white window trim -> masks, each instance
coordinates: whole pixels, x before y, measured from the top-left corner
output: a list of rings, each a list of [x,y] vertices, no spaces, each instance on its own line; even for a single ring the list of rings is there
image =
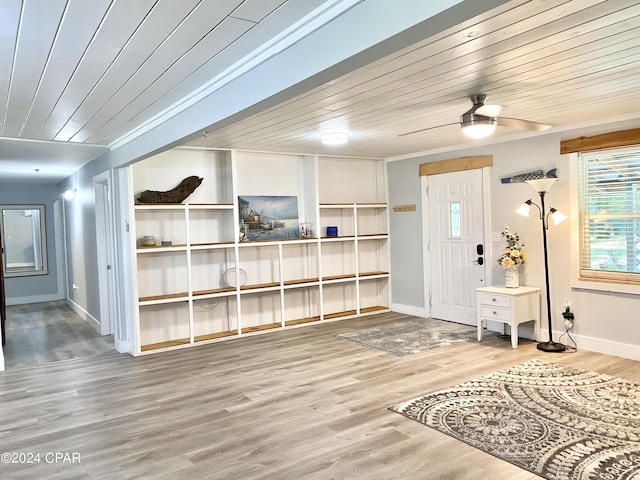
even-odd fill
[[[571,242],[571,271],[570,286],[572,289],[587,290],[591,290],[609,293],[619,293],[636,295],[640,295],[640,285],[598,281],[596,280],[580,280],[580,266],[579,261],[580,257],[579,234],[579,216],[578,157],[578,153],[571,153],[569,157],[570,189],[570,208]]]

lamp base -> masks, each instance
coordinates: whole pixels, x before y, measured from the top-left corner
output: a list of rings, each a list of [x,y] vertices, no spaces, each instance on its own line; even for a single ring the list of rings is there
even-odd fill
[[[538,343],[537,345],[537,349],[547,352],[565,352],[567,348],[564,344],[558,343],[551,341],[547,341],[549,342]]]

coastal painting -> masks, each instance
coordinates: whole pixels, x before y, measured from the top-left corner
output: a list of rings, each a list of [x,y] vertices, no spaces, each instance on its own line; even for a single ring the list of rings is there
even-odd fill
[[[298,204],[296,196],[239,196],[239,231],[241,241],[250,241],[290,239],[300,238],[300,230],[298,218]]]

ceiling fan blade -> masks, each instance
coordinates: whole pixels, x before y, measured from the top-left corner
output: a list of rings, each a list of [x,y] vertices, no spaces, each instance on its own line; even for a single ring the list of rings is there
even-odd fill
[[[530,121],[512,118],[500,117],[497,119],[499,127],[500,126],[528,130],[541,131],[546,130],[552,126],[550,125],[544,124]]]
[[[489,117],[497,117],[502,110],[502,105],[484,105],[475,110],[476,114]]]
[[[426,128],[414,131],[408,132],[401,134],[398,135],[399,137],[411,135],[422,132],[439,128],[454,125],[459,125],[458,121],[455,123],[445,124]]]

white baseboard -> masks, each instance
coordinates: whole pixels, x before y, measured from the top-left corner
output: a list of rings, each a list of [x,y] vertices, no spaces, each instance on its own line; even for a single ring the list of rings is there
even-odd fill
[[[392,303],[389,308],[394,312],[410,315],[423,318],[426,318],[426,311],[424,307],[417,307],[409,305],[398,304]]]
[[[101,334],[101,326],[99,321],[85,310],[79,305],[72,301],[71,299],[67,298],[67,303],[70,308],[79,316],[88,323],[97,333]]]
[[[64,296],[63,296],[58,293],[54,294],[44,295],[39,295],[23,297],[18,297],[6,298],[6,306],[17,305],[22,305],[26,304],[48,302],[53,301],[64,300]]]
[[[578,350],[581,349],[620,357],[633,360],[640,361],[640,346],[622,343],[585,336],[578,335],[571,333],[572,338],[576,341]],[[554,332],[553,339],[557,342],[559,341],[566,345],[573,346],[565,334],[561,339],[560,337],[565,332]],[[548,336],[547,330],[541,330],[541,338],[546,341],[549,337]]]

